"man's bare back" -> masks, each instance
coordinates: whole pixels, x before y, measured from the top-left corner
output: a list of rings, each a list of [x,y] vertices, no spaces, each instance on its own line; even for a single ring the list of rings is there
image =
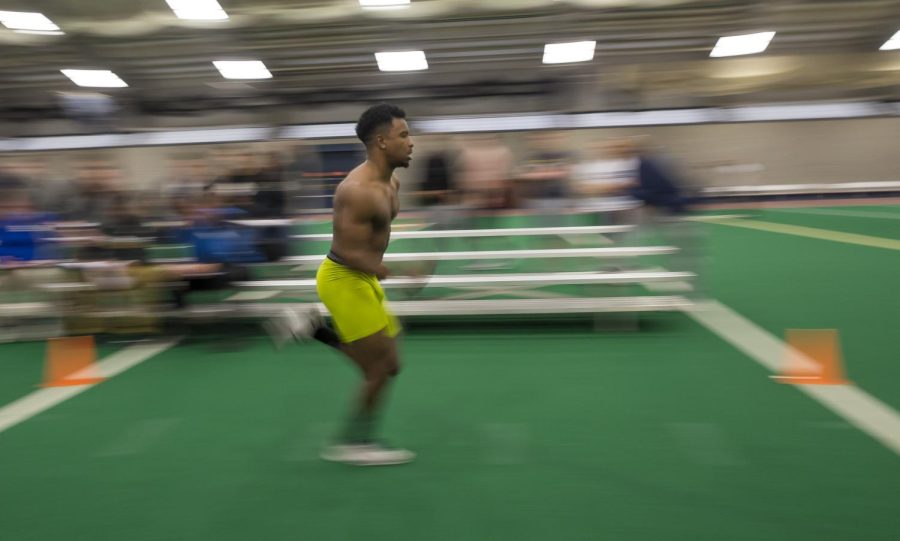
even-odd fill
[[[383,278],[388,272],[382,261],[390,239],[391,223],[399,211],[398,182],[395,176],[387,182],[381,179],[377,170],[365,161],[353,170],[337,187],[334,199],[334,209],[332,251],[346,265],[357,270]]]

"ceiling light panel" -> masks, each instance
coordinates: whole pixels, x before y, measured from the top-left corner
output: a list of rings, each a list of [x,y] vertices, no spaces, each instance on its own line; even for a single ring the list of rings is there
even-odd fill
[[[178,18],[189,20],[205,20],[209,21],[222,20],[226,20],[229,18],[227,14],[216,0],[165,0]]]
[[[593,59],[596,43],[595,41],[581,41],[577,42],[553,43],[544,45],[543,64],[551,64],[568,63],[589,61]]]
[[[213,64],[225,79],[268,79],[273,77],[262,61],[256,60],[251,61],[214,61]]]
[[[428,69],[428,63],[424,51],[417,50],[411,51],[403,51],[381,52],[375,53],[376,60],[381,71],[391,72],[398,71],[415,71]]]
[[[900,31],[896,32],[891,38],[880,47],[880,50],[896,50],[900,49]]]
[[[402,8],[410,6],[410,0],[359,0],[359,4],[364,8],[373,9],[396,8]]]
[[[775,32],[760,32],[757,33],[733,36],[720,37],[710,54],[711,57],[723,57],[736,56],[760,53],[765,51],[775,34]]]
[[[7,28],[16,32],[23,33],[30,33],[52,35],[59,35],[63,34],[59,27],[43,14],[34,12],[0,11],[0,22]]]
[[[117,75],[109,70],[62,69],[61,72],[78,86],[92,88],[119,88],[129,86]]]

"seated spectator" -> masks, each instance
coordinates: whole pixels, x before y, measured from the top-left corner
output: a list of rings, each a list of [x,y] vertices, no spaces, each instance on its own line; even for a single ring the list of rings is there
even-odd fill
[[[54,235],[49,223],[54,219],[52,215],[35,211],[32,206],[28,192],[24,189],[6,181],[7,188],[2,189],[4,195],[0,203],[0,260],[23,262],[59,258],[58,251],[50,240]]]

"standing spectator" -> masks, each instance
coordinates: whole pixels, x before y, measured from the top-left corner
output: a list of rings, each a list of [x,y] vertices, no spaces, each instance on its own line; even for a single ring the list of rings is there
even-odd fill
[[[512,204],[510,180],[512,176],[513,156],[511,151],[500,138],[494,135],[475,135],[466,140],[460,156],[460,185],[466,205],[474,209],[498,209],[509,208]]]
[[[569,185],[572,159],[571,154],[565,150],[564,136],[557,132],[537,132],[528,135],[529,154],[520,167],[520,171],[517,177],[518,183],[517,192],[526,206],[548,216],[543,222],[544,226],[558,225],[557,218],[566,207],[570,191]]]

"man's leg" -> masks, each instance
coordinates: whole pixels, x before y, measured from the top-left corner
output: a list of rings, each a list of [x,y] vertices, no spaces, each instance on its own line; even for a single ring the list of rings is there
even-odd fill
[[[406,450],[387,448],[375,443],[374,428],[378,413],[383,407],[385,396],[391,379],[399,373],[399,364],[396,338],[390,336],[383,330],[371,336],[342,345],[341,351],[347,355],[361,371],[364,379],[355,403],[347,426],[338,444],[325,450],[322,456],[327,460],[356,465],[383,465],[402,464],[412,461],[416,455]]]
[[[363,382],[351,415],[351,419],[341,443],[356,444],[372,443],[372,434],[377,414],[391,379],[399,372],[396,338],[388,336],[383,330],[373,335],[344,345],[340,348],[360,370],[363,376]]]

